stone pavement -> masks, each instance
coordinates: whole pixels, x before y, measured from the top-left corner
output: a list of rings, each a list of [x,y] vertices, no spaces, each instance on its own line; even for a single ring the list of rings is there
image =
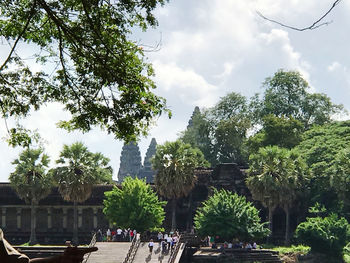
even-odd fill
[[[149,252],[148,243],[149,242],[141,242],[133,262],[136,263],[167,263],[170,255],[170,253],[164,254],[162,254],[157,242],[154,243],[155,245],[152,253]]]
[[[98,247],[98,251],[91,253],[91,254],[87,262],[88,263],[122,263],[124,260],[128,252],[131,242],[97,242],[95,246]]]

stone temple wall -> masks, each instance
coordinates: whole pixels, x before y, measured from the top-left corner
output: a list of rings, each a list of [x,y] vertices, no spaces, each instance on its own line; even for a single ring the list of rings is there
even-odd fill
[[[206,200],[211,192],[213,187],[220,189],[222,188],[242,194],[250,198],[250,194],[244,183],[244,171],[234,164],[220,164],[215,169],[201,168],[196,169],[197,183],[191,193],[186,197],[179,199],[177,203],[177,223],[179,230],[190,230],[193,224],[192,222],[196,210],[202,201]],[[73,235],[73,203],[64,201],[59,193],[57,188],[53,188],[51,194],[40,202],[37,208],[37,213],[36,232],[39,243],[62,244],[67,240],[71,240]],[[4,231],[6,237],[12,244],[23,244],[29,240],[30,232],[30,205],[26,204],[20,199],[11,187],[9,183],[0,183],[0,226]],[[83,203],[78,205],[78,227],[79,241],[83,243],[89,243],[92,231],[99,229],[104,231],[114,226],[109,224],[102,211],[103,207],[104,192],[112,189],[113,185],[96,185],[93,189],[91,197]],[[165,229],[169,229],[171,224],[171,210],[170,201],[165,208],[166,212],[166,218],[164,224]]]

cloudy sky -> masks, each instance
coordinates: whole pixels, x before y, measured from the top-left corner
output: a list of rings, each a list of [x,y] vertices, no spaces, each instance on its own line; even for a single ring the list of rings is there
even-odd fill
[[[158,118],[148,138],[141,138],[139,144],[143,159],[152,136],[160,143],[176,139],[180,131],[184,130],[195,106],[206,107],[213,106],[219,98],[232,91],[238,92],[248,97],[262,91],[261,84],[265,78],[273,75],[278,69],[299,70],[312,87],[312,91],[326,93],[336,103],[342,103],[349,111],[350,107],[350,37],[349,33],[350,23],[350,1],[342,1],[324,21],[333,21],[330,25],[311,31],[298,32],[284,28],[264,20],[257,15],[258,10],[266,16],[293,26],[301,27],[308,26],[330,8],[334,0],[199,0],[171,0],[168,4],[156,11],[160,26],[145,33],[136,33],[132,38],[145,45],[155,45],[160,42],[161,46],[160,51],[147,53],[150,62],[152,62],[156,72],[155,81],[158,87],[155,92],[167,99],[167,104],[174,114],[170,120],[165,116]],[[28,128],[38,129],[45,141],[46,152],[55,160],[64,144],[70,144],[78,140],[84,142],[91,151],[100,152],[109,157],[114,170],[114,180],[118,174],[120,154],[123,143],[100,131],[95,130],[87,134],[77,132],[69,133],[56,128],[55,123],[66,116],[59,105],[53,104],[40,111],[32,114],[25,123]],[[15,168],[10,164],[18,155],[20,149],[12,149],[2,140],[0,144],[0,181],[7,181],[9,175]],[[4,122],[0,121],[0,138],[6,136]],[[2,45],[0,52],[0,59],[3,61],[5,51]]]

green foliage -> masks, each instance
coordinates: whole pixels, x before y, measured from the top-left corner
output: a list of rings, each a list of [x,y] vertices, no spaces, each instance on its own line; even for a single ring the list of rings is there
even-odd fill
[[[324,218],[321,217],[309,218],[304,222],[298,225],[296,232],[296,238],[302,243],[310,246],[312,251],[335,256],[336,257],[341,257],[343,249],[344,248],[349,237],[349,224],[345,218],[339,218],[336,214],[332,214]]]
[[[299,121],[293,118],[279,117],[270,114],[263,117],[263,128],[257,133],[249,138],[247,143],[249,152],[256,152],[261,147],[273,145],[290,149],[294,147],[299,144],[302,138],[302,134],[304,129],[303,124]]]
[[[19,158],[12,162],[15,166],[15,171],[10,174],[9,180],[12,186],[15,190],[20,198],[24,200],[28,204],[35,203],[33,204],[38,204],[39,201],[44,198],[50,193],[52,185],[52,178],[51,174],[46,171],[48,171],[49,159],[48,155],[44,154],[43,149],[31,149],[29,148],[20,153]]]
[[[249,202],[247,201],[245,197],[225,190],[219,190],[214,189],[214,194],[207,200],[202,203],[202,207],[197,209],[194,221],[195,226],[199,234],[203,236],[208,235],[213,236],[217,235],[227,240],[231,240],[234,238],[238,238],[241,240],[245,240],[249,241],[254,239],[261,238],[268,235],[269,231],[261,221],[258,210]]]
[[[308,180],[308,170],[305,163],[297,152],[288,150],[284,148],[280,148],[276,146],[268,146],[259,149],[258,153],[251,155],[249,159],[250,163],[250,167],[248,171],[248,175],[246,181],[248,187],[252,194],[254,199],[261,201],[264,206],[270,208],[278,206],[283,207],[292,206],[294,202],[299,196],[302,191],[306,191],[305,185]]]
[[[346,149],[340,151],[335,157],[334,163],[332,167],[330,168],[331,172],[331,181],[334,188],[337,192],[339,196],[345,203],[348,207],[350,204],[350,148],[346,148]]]
[[[153,169],[157,171],[155,179],[155,185],[159,193],[163,196],[170,199],[186,196],[192,189],[196,181],[194,173],[195,168],[208,166],[208,162],[204,158],[203,153],[197,148],[193,148],[188,144],[186,144],[179,140],[172,142],[166,142],[162,145],[158,145],[155,156],[152,160]]]
[[[311,203],[319,202],[325,205],[328,210],[339,211],[341,205],[336,194],[341,192],[341,185],[338,184],[337,175],[342,173],[342,170],[336,168],[335,163],[338,162],[337,166],[340,166],[338,154],[348,147],[350,143],[350,121],[340,121],[320,126],[315,126],[303,134],[303,141],[296,147],[311,170],[311,193]],[[335,175],[333,184],[330,184],[331,178]],[[334,188],[339,186],[337,192]]]
[[[2,117],[6,118],[10,117],[25,118],[31,111],[39,109],[48,102],[60,102],[71,115],[71,119],[59,122],[59,126],[68,130],[79,129],[85,132],[90,130],[94,126],[100,126],[119,138],[130,140],[141,134],[145,134],[154,117],[165,111],[171,114],[166,107],[164,99],[151,92],[155,85],[151,78],[154,74],[152,66],[145,61],[143,48],[130,38],[134,26],[146,30],[148,26],[156,26],[157,22],[153,13],[156,7],[164,4],[166,0],[120,1],[109,2],[101,1],[81,1],[75,0],[53,1],[5,0],[0,2],[0,36],[12,43],[12,49],[0,67],[0,87]],[[28,44],[36,46],[38,51],[32,55],[39,68],[52,69],[47,72],[33,72],[26,63],[26,58],[21,58],[16,51],[19,44]]]
[[[333,114],[341,112],[344,106],[340,105],[336,105],[331,102],[330,98],[324,94],[308,92],[309,86],[307,82],[303,78],[299,72],[295,71],[289,71],[279,70],[273,76],[266,79],[264,83],[265,91],[261,100],[257,94],[251,101],[251,107],[254,111],[255,119],[259,122],[263,121],[263,117],[271,114],[277,117],[291,117],[301,122],[305,128],[309,128],[314,124],[323,124],[331,121],[331,118]]]
[[[58,185],[59,190],[65,200],[76,202],[84,202],[91,194],[92,188],[94,184],[103,183],[110,183],[112,180],[112,169],[108,164],[110,160],[100,153],[93,153],[89,151],[87,147],[80,142],[76,142],[71,145],[64,145],[59,158],[56,162],[59,166],[52,170],[54,178]]]
[[[190,143],[194,147],[198,147],[203,153],[206,159],[214,166],[219,163],[226,162],[235,162],[242,165],[246,163],[246,156],[244,148],[244,143],[247,131],[251,126],[251,121],[246,98],[238,93],[232,92],[221,98],[219,102],[213,107],[208,109],[201,113],[197,107],[194,112],[190,121],[191,125],[189,125],[180,138],[186,143]]]
[[[123,228],[127,228],[136,229],[141,232],[148,230],[152,230],[160,228],[165,217],[165,213],[163,208],[167,203],[164,201],[159,201],[157,195],[145,181],[137,178],[133,179],[130,177],[126,177],[123,182],[120,188],[114,187],[112,191],[105,192],[104,208],[103,211],[109,220],[114,223]]]

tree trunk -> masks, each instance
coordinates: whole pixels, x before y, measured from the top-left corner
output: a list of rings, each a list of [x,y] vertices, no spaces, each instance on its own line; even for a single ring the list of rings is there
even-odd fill
[[[192,191],[189,195],[189,205],[187,221],[187,227],[186,227],[188,232],[192,232],[191,231],[193,227],[192,218]]]
[[[74,201],[74,210],[73,214],[74,212],[73,223],[73,243],[74,245],[78,245],[79,240],[78,239],[78,224],[77,207],[77,203],[78,202]]]
[[[286,222],[284,223],[286,223],[285,232],[285,245],[289,246],[290,244],[290,214],[289,207],[285,207],[284,209],[286,218]]]
[[[273,217],[274,207],[272,206],[270,207],[268,207],[268,215],[269,225],[270,235],[268,236],[267,241],[269,243],[271,242],[271,238],[273,234]]]
[[[172,201],[172,219],[171,230],[174,231],[176,230],[176,207],[177,203],[176,200],[177,202],[176,198],[173,198]]]
[[[30,245],[34,245],[37,244],[36,235],[36,206],[34,201],[32,199],[31,204],[31,231],[29,243]]]

